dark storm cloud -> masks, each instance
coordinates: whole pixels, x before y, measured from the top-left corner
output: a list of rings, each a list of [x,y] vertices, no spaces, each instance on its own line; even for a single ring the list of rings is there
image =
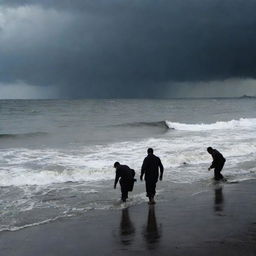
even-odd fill
[[[79,97],[164,97],[167,90],[172,96],[172,84],[179,82],[185,82],[208,81],[231,78],[256,78],[256,35],[255,31],[256,21],[255,11],[256,7],[256,1],[230,0],[184,0],[154,1],[137,0],[129,1],[119,0],[97,1],[79,0],[11,1],[0,1],[3,9],[0,13],[0,81],[7,83],[21,81],[28,84],[44,86],[49,85],[60,88],[60,96]]]

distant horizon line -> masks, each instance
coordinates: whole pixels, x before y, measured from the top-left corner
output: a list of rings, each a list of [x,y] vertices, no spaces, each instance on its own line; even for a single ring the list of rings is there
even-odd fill
[[[240,96],[228,96],[208,97],[180,97],[158,98],[139,98],[141,97],[135,98],[137,97],[131,98],[124,98],[120,97],[120,98],[115,97],[111,98],[92,98],[94,97],[90,98],[6,98],[0,99],[1,101],[10,100],[177,100],[182,99],[180,100],[187,99],[251,99],[249,98],[254,99],[256,98],[256,95],[244,95]]]

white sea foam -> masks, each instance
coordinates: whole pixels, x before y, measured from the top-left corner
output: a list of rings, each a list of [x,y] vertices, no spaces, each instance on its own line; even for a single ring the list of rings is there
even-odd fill
[[[20,226],[0,226],[0,232],[7,231],[17,231],[27,228],[41,225],[56,221],[57,220],[63,218],[71,217],[74,216],[70,214],[68,215],[58,216],[51,219],[47,219],[42,221],[28,224]]]
[[[202,123],[200,124],[190,124],[167,121],[166,122],[167,126],[172,129],[188,131],[199,131],[216,130],[220,130],[239,129],[255,129],[256,127],[256,118],[250,118],[252,119],[244,118],[240,118],[239,120],[223,121],[215,122],[217,123],[207,124]]]

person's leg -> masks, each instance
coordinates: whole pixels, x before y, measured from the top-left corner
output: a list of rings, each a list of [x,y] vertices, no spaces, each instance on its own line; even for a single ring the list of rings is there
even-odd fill
[[[126,200],[128,197],[128,189],[124,181],[120,180],[121,194],[122,192],[121,198],[123,202],[126,202]]]
[[[223,175],[221,173],[222,168],[223,170],[224,163],[222,163],[218,165],[214,170],[215,180],[219,180],[223,179]]]
[[[224,166],[225,162],[224,162],[220,164],[219,170],[219,174],[221,179],[224,179],[223,174],[222,176],[221,172]]]
[[[149,203],[154,203],[155,190],[156,186],[156,182],[149,180],[147,181],[146,182],[146,186],[147,196],[149,199]]]
[[[215,168],[214,171],[214,178],[215,180],[219,180],[219,173],[218,168]]]
[[[152,195],[151,199],[151,203],[154,204],[155,204],[155,200],[154,199],[156,192],[156,182],[152,182],[151,187],[152,191],[151,195]]]
[[[150,181],[146,181],[145,183],[146,187],[146,195],[149,199],[151,196],[151,190]]]
[[[222,174],[219,172],[219,178],[222,179],[224,178]]]
[[[122,201],[125,202],[126,202],[126,200],[128,197],[128,191],[124,189],[122,192]]]

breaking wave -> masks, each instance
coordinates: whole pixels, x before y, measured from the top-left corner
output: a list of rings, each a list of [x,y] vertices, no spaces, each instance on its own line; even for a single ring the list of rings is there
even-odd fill
[[[255,129],[256,127],[256,118],[250,118],[252,119],[244,118],[240,118],[239,120],[223,121],[219,121],[214,123],[208,124],[203,123],[199,124],[189,124],[176,122],[166,121],[166,125],[171,129],[187,131],[197,131],[218,130],[226,130],[233,129],[231,130],[238,129]]]
[[[208,124],[206,123],[191,124],[187,123],[173,122],[168,120],[164,121],[148,122],[139,122],[120,124],[114,126],[136,127],[157,127],[162,128],[168,130],[168,129],[186,131],[198,131],[217,130],[238,129],[255,129],[256,127],[256,118],[240,118],[239,120],[221,121],[216,121],[218,122]]]

